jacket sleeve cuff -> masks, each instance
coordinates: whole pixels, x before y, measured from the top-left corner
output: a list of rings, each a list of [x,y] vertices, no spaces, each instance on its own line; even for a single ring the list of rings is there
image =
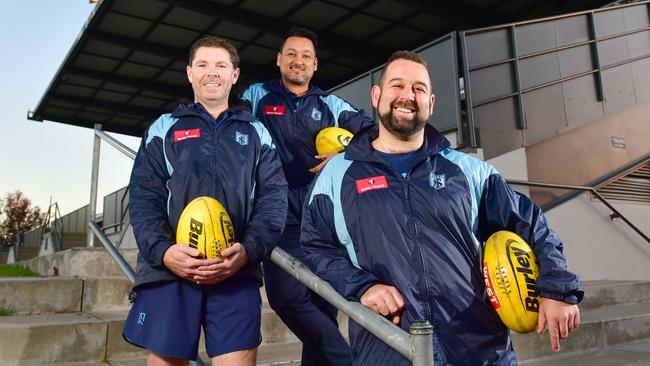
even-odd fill
[[[241,241],[241,245],[245,248],[246,252],[249,262],[256,264],[262,261],[263,255],[258,252],[260,252],[259,248],[259,244],[258,244],[253,240],[247,238]]]
[[[553,293],[545,291],[540,291],[540,295],[541,297],[563,302],[571,304],[577,304],[581,302],[584,296],[584,291],[581,289],[577,289],[566,294],[561,294]]]
[[[161,241],[155,245],[155,246],[152,251],[152,256],[155,263],[153,263],[164,267],[163,259],[166,252],[172,244]]]

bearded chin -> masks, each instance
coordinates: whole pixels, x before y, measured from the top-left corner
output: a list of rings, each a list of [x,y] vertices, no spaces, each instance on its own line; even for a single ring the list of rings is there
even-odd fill
[[[402,140],[406,140],[423,129],[428,120],[423,119],[416,113],[414,120],[410,121],[399,119],[393,115],[392,109],[388,112],[379,116],[380,121],[385,128],[392,134]]]

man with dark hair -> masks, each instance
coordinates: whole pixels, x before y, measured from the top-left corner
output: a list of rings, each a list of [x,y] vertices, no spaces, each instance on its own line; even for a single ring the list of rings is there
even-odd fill
[[[383,71],[380,84],[373,86],[371,96],[381,123],[358,133],[343,154],[336,155],[325,167],[313,184],[304,209],[301,243],[307,254],[308,265],[347,299],[360,302],[407,331],[415,320],[428,320],[434,327],[433,341],[435,365],[515,365],[517,360],[508,331],[487,300],[481,265],[482,244],[494,231],[509,230],[524,238],[534,250],[541,271],[536,285],[540,295],[538,332],[549,330],[552,349],[559,352],[559,341],[579,326],[580,320],[577,304],[583,297],[579,277],[568,271],[561,241],[548,226],[540,208],[527,198],[514,192],[490,164],[468,155],[452,150],[448,141],[427,122],[432,113],[435,99],[426,62],[414,52],[398,51],[390,58]],[[350,341],[355,365],[411,365],[408,360],[357,324],[349,321]]]
[[[205,331],[206,348],[213,365],[255,365],[257,347],[260,343],[261,301],[259,290],[261,283],[260,261],[269,254],[284,228],[286,208],[286,183],[275,147],[267,130],[246,110],[228,104],[230,89],[239,77],[237,50],[228,42],[216,37],[206,37],[196,41],[191,48],[187,76],[194,93],[194,102],[182,101],[173,113],[163,115],[146,130],[134,164],[129,186],[131,222],[139,250],[136,280],[134,286],[135,300],[126,322],[123,336],[129,342],[149,350],[148,365],[186,365],[188,360],[196,359],[201,328]],[[190,201],[201,196],[210,196],[222,203],[231,218],[237,242],[222,252],[220,258],[200,259],[198,250],[182,243],[175,243],[175,232],[181,212]]]
[[[275,141],[289,186],[289,199],[287,225],[278,246],[300,260],[304,260],[304,253],[299,244],[299,237],[303,203],[309,186],[315,175],[334,154],[317,155],[315,148],[315,137],[322,128],[337,126],[354,133],[373,123],[372,119],[337,96],[327,93],[310,83],[318,64],[316,53],[317,36],[305,28],[294,28],[286,36],[276,60],[281,75],[280,79],[252,85],[242,93],[242,99],[249,103],[253,113],[267,128]],[[335,309],[271,261],[267,259],[264,263],[265,286],[270,305],[284,322],[303,343],[302,365],[350,365],[351,359],[348,346],[338,329]]]

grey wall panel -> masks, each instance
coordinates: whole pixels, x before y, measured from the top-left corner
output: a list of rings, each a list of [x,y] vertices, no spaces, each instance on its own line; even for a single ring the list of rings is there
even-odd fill
[[[625,30],[631,31],[646,28],[650,26],[650,12],[647,4],[643,4],[623,9],[623,15],[625,22]]]
[[[373,115],[370,94],[372,84],[370,79],[370,75],[367,76],[331,91],[356,107],[365,110],[369,115]]]
[[[519,26],[515,28],[516,39],[517,43],[517,50],[519,55],[524,55],[539,51],[542,51],[555,48],[557,44],[557,38],[555,32],[555,27],[554,22],[542,22]]]
[[[575,75],[593,70],[593,65],[591,53],[591,46],[588,45],[581,46],[567,49],[559,52],[559,59],[561,74],[562,78]]]
[[[603,71],[603,82],[605,86],[605,109],[607,113],[609,113],[620,110],[635,104],[634,86],[630,66],[628,63],[623,65]]]
[[[629,59],[629,54],[627,41],[625,37],[619,37],[599,42],[598,47],[600,62],[603,67],[610,65]]]
[[[474,116],[478,132],[479,140],[483,148],[484,158],[487,159],[494,157],[519,147],[523,146],[523,135],[522,131],[516,129],[515,112],[515,98],[508,98],[499,101],[481,106],[474,109]]]
[[[487,68],[471,71],[469,75],[472,89],[472,100],[474,104],[478,103],[485,100],[509,94],[515,92],[514,79],[514,73],[512,63],[507,63]]]
[[[459,118],[458,75],[456,63],[455,47],[451,38],[426,48],[418,52],[427,62],[432,82],[432,90],[436,97],[434,111],[429,121],[435,128],[441,131],[457,128]]]
[[[636,57],[650,55],[650,30],[638,33],[632,34],[627,36],[628,47],[630,58],[634,58]]]
[[[104,227],[115,224],[117,221],[116,216],[117,212],[116,197],[117,199],[115,192],[104,197],[103,204],[103,225]]]
[[[525,131],[525,144],[529,145],[555,135],[567,126],[565,114],[565,105],[561,84],[556,84],[551,86],[543,88],[524,94],[524,105],[527,127]]]
[[[483,33],[473,34],[466,38],[466,42],[468,65],[470,69],[476,66],[504,60],[511,58],[512,52],[510,46],[510,37],[507,29],[500,29]]]
[[[564,46],[581,42],[587,41],[590,39],[589,34],[588,15],[580,15],[568,18],[560,19],[555,22],[556,26],[556,34],[558,41],[558,46]]]
[[[436,96],[436,102],[433,114],[428,122],[441,131],[457,128],[460,117],[459,113],[458,70],[455,48],[455,38],[447,34],[416,51],[427,62],[431,78],[433,92]],[[366,75],[352,82],[334,88],[329,91],[336,94],[358,107],[362,108],[377,120],[378,118],[372,106],[370,92],[372,85],[379,84],[383,65],[371,71]]]
[[[545,54],[525,59],[519,61],[520,80],[522,89],[526,89],[559,79],[560,77],[560,68],[559,59],[557,53],[548,53]]]
[[[634,87],[637,103],[641,103],[650,100],[650,58],[646,58],[634,62],[630,64],[632,72]]]
[[[563,94],[565,101],[565,110],[568,127],[575,127],[597,119],[604,115],[604,110],[603,103],[597,100],[595,85],[595,75],[588,75],[564,82],[562,86],[563,90]]]
[[[618,34],[625,32],[625,23],[623,13],[620,9],[616,9],[612,10],[594,13],[594,19],[595,25],[596,37],[599,38],[606,36]]]

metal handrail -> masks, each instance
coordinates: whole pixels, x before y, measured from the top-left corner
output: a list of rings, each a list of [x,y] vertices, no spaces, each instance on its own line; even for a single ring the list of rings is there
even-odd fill
[[[95,135],[99,137],[103,140],[107,142],[114,147],[119,151],[123,153],[128,157],[135,160],[136,152],[127,146],[111,136],[107,133],[98,129],[94,130]]]
[[[560,189],[566,189],[584,191],[588,191],[612,211],[612,218],[619,218],[629,226],[647,242],[650,243],[650,238],[637,227],[618,210],[593,187],[572,185],[548,183],[506,179],[506,182],[510,184],[538,187]]]
[[[410,335],[400,328],[362,304],[358,302],[349,301],[344,298],[326,282],[313,273],[308,267],[277,246],[272,252],[270,258],[273,262],[282,268],[295,278],[345,314],[350,318],[408,359],[416,366],[433,365],[433,345],[432,341],[433,327],[428,321],[413,322],[410,329]]]

